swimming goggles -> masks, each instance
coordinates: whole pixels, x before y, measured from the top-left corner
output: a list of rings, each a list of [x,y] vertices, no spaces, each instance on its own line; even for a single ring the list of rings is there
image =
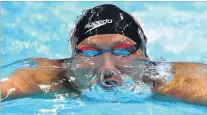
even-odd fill
[[[92,47],[85,47],[79,48],[81,49],[76,48],[76,54],[81,55],[85,57],[91,57],[99,55],[103,53],[104,52],[110,52],[114,55],[124,57],[128,56],[134,53],[137,53],[135,52],[139,49],[139,45],[135,44],[136,45],[126,44],[120,44],[122,45],[118,45],[111,49],[108,49],[104,50]]]

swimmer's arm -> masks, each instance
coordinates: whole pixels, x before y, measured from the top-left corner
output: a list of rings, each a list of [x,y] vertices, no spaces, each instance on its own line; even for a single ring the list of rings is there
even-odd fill
[[[57,78],[61,76],[55,72],[47,72],[47,70],[43,69],[31,70],[33,69],[21,69],[16,71],[12,74],[12,75],[7,78],[9,79],[0,82],[1,88],[1,100],[4,101],[19,98],[31,95],[48,93],[50,92],[54,92],[58,91],[59,92],[67,90],[70,90],[70,88],[66,88],[64,84],[64,82],[67,82],[67,80],[63,78],[64,79],[61,79]]]
[[[1,98],[3,101],[8,100],[14,99],[40,93],[44,93],[60,91],[66,91],[64,90],[70,91],[70,85],[65,77],[63,68],[61,68],[61,64],[56,60],[35,59],[35,61],[40,67],[36,68],[26,68],[17,70],[10,75],[7,80],[2,81],[0,82],[1,92]],[[45,64],[44,66],[39,65],[39,64]],[[51,68],[51,66],[54,67],[56,68]]]
[[[6,80],[0,82],[1,86],[1,97],[2,101],[13,99],[29,95],[35,93],[40,92],[40,88],[38,87],[37,82],[35,78],[35,74],[32,72],[35,72],[35,70],[25,69],[20,69],[11,74]]]
[[[165,95],[179,99],[184,100],[190,103],[193,103],[201,105],[207,105],[207,66],[206,64],[192,63],[187,63],[177,62],[179,63],[174,63],[172,64],[173,74],[173,80],[169,83],[165,83],[159,86],[157,89],[158,92]]]

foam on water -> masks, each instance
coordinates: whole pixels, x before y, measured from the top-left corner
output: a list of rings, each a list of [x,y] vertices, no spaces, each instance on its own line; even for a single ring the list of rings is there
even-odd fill
[[[130,102],[132,101],[145,99],[151,96],[152,94],[151,87],[148,85],[142,82],[141,82],[138,84],[133,82],[131,78],[127,76],[122,75],[122,79],[124,83],[122,86],[117,86],[111,89],[105,89],[100,86],[100,85],[93,83],[89,89],[86,89],[82,90],[83,94],[83,96],[85,96],[93,100],[101,101],[112,102]]]
[[[128,76],[123,74],[121,77],[124,83],[122,86],[118,86],[112,89],[104,89],[97,84],[93,83],[89,89],[82,90],[81,96],[77,95],[71,95],[67,93],[63,94],[56,94],[58,93],[51,94],[47,92],[48,86],[40,85],[41,88],[45,89],[46,93],[42,95],[37,98],[31,97],[24,98],[8,101],[1,103],[2,110],[2,114],[7,115],[19,114],[20,115],[24,114],[39,115],[47,114],[54,115],[68,114],[81,115],[87,115],[96,114],[100,115],[113,114],[125,115],[128,114],[147,115],[151,114],[152,115],[162,114],[167,115],[175,114],[180,115],[186,114],[191,115],[206,115],[207,111],[206,107],[199,106],[182,102],[169,102],[159,101],[152,98],[151,97],[153,94],[151,90],[151,86],[146,84],[142,82],[133,82],[132,78]],[[168,77],[171,76],[170,70],[171,66],[169,63],[160,64],[160,67],[156,66],[155,67],[160,74],[165,75],[165,78],[162,78],[162,76],[155,76],[154,79],[164,79],[170,82],[173,79]],[[6,70],[11,72],[12,68],[16,69],[16,67],[22,66],[15,63],[19,66],[8,66],[4,68],[11,68]],[[52,95],[52,98],[47,98],[48,94]],[[94,81],[97,77],[93,77]]]

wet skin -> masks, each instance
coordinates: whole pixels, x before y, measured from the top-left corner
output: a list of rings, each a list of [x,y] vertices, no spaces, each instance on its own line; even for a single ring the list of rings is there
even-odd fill
[[[69,59],[54,60],[50,59],[37,58],[33,59],[28,59],[35,61],[37,66],[36,68],[24,68],[17,70],[10,75],[8,80],[1,81],[1,96],[2,98],[6,97],[8,92],[12,88],[16,89],[5,99],[3,101],[17,98],[39,93],[44,93],[40,87],[41,84],[50,85],[50,92],[62,91],[73,92],[79,89],[88,88],[90,84],[92,76],[97,76],[97,80],[93,83],[99,83],[102,81],[114,80],[120,85],[123,83],[120,75],[124,74],[129,76],[133,78],[133,80],[143,80],[143,68],[137,68],[133,65],[145,65],[144,60],[148,60],[148,58],[145,58],[142,53],[140,49],[135,53],[126,57],[116,56],[109,52],[101,53],[103,54],[93,57],[84,57],[81,55],[73,54],[73,57]],[[196,63],[174,62],[172,65],[172,69],[173,79],[170,83],[166,82],[154,81],[155,85],[154,92],[162,94],[179,99],[189,102],[203,105],[207,105],[207,65],[203,64]],[[77,46],[78,48],[85,47],[95,47],[101,49],[111,49],[116,46],[122,44],[132,44],[130,45],[137,44],[130,39],[122,35],[116,34],[105,34],[103,35],[91,36],[83,41]],[[106,70],[114,73],[107,78],[101,79],[100,74],[101,73],[105,72]],[[150,83],[150,80],[146,81]]]
[[[138,74],[133,74],[135,73],[134,69],[130,68],[132,66],[137,62],[144,65],[144,62],[145,58],[144,58],[141,50],[136,51],[138,52],[133,54],[126,57],[123,57],[114,55],[110,52],[106,52],[94,57],[85,57],[81,55],[74,55],[74,59],[73,59],[71,64],[72,68],[79,68],[73,71],[75,77],[76,76],[82,76],[80,77],[76,77],[76,84],[77,84],[79,88],[87,88],[92,76],[99,75],[103,72],[108,71],[113,72],[113,75],[112,75],[107,79],[116,80],[120,85],[122,81],[120,75],[120,74],[124,74],[128,75],[132,77],[139,77]],[[112,35],[105,35],[93,36],[86,39],[78,45],[78,48],[85,47],[91,47],[101,49],[103,50],[112,49],[115,47],[118,47],[123,44],[127,44],[132,45],[136,44],[135,42],[128,38],[122,35],[116,35],[110,34]],[[101,82],[101,77],[99,76],[97,78],[97,83]],[[86,76],[91,75],[91,78]],[[137,72],[140,70],[136,70]]]

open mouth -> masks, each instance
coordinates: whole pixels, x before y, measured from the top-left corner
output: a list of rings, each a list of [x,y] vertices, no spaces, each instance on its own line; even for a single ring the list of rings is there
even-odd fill
[[[116,87],[120,85],[119,84],[117,81],[113,80],[114,81],[105,81],[104,84],[103,82],[101,86],[106,89],[111,89]]]
[[[114,88],[123,84],[122,81],[123,83],[122,77],[121,79],[120,75],[116,74],[113,74],[115,73],[110,71],[106,71],[102,73],[101,72],[100,76],[97,77],[96,82],[100,86],[103,88],[108,89]]]
[[[104,83],[107,85],[118,85],[118,82],[114,80],[110,81],[105,81]]]
[[[105,76],[103,80],[102,78],[102,84],[103,88],[105,88],[110,89],[115,87],[121,85],[120,80],[121,82],[121,78],[118,76],[109,76],[106,78]]]

